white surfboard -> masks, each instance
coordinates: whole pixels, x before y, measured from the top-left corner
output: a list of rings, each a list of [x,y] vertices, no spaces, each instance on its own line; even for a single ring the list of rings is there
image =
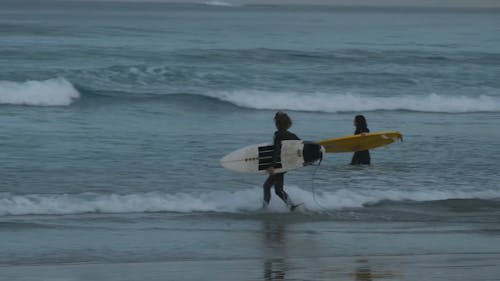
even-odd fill
[[[223,167],[230,170],[247,173],[258,173],[263,172],[272,165],[274,149],[274,144],[264,143],[262,144],[250,145],[234,151],[223,157],[220,162]],[[275,172],[278,173],[300,168],[313,163],[321,159],[325,151],[324,147],[316,143],[299,140],[284,140],[282,144],[280,156],[276,163]]]

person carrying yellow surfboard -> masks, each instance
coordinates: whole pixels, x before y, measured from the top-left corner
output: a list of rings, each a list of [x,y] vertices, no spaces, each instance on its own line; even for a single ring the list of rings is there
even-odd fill
[[[353,165],[360,165],[362,164],[369,165],[371,161],[370,156],[369,150],[363,150],[361,151],[357,151],[354,153],[350,164]],[[353,133],[356,135],[360,134],[362,135],[370,132],[368,128],[366,118],[362,115],[357,115],[354,119],[355,132]]]

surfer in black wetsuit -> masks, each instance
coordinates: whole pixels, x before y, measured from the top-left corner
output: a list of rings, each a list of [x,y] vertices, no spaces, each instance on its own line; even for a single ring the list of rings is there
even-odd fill
[[[364,150],[362,151],[356,151],[353,156],[350,164],[353,165],[357,165],[364,164],[369,165],[370,163],[370,154],[368,150]],[[369,133],[369,131],[365,117],[362,115],[357,115],[354,120],[354,124],[356,128],[355,132],[354,133],[355,135],[360,134],[362,135],[366,133]]]
[[[286,203],[288,208],[292,211],[298,206],[294,205],[288,195],[284,190],[284,172],[280,173],[275,173],[273,169],[277,168],[281,151],[281,141],[286,140],[299,140],[299,138],[294,134],[287,130],[292,126],[292,119],[285,113],[280,111],[275,114],[274,120],[277,130],[274,134],[273,146],[274,144],[273,160],[271,166],[265,170],[269,175],[263,186],[264,194],[263,209],[267,208],[271,197],[271,189],[274,184],[275,193]]]

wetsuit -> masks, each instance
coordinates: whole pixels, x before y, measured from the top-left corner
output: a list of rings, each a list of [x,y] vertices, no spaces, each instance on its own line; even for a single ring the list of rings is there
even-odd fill
[[[276,173],[272,175],[269,175],[263,186],[264,194],[264,207],[268,206],[271,196],[271,189],[274,184],[275,193],[286,203],[289,208],[293,208],[293,204],[284,190],[284,172],[282,173]],[[281,141],[286,140],[299,140],[299,138],[294,134],[286,130],[279,130],[274,133],[274,139],[273,143],[274,147],[273,158],[273,163],[277,163],[280,156],[281,150]],[[276,165],[273,166],[276,167]]]
[[[353,156],[351,161],[351,165],[356,165],[365,164],[369,165],[370,163],[370,155],[369,150],[362,150],[364,151],[359,151],[355,152]],[[369,129],[367,128],[357,128],[355,131],[354,135],[365,133],[369,133]]]

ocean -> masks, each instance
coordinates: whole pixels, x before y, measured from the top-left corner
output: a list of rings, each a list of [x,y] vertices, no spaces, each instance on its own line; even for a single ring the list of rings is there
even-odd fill
[[[221,2],[191,4],[122,2],[8,0],[0,6],[0,280],[446,280],[498,280],[500,257],[500,128],[500,9],[343,7],[267,5],[237,5]],[[229,152],[247,145],[272,141],[275,111],[285,110],[293,120],[291,131],[303,139],[313,141],[353,134],[353,116],[363,113],[371,131],[400,131],[404,141],[371,151],[372,166],[350,166],[351,153],[326,154],[320,166],[311,166],[285,174],[285,189],[294,201],[304,203],[298,212],[290,213],[274,193],[268,210],[261,211],[264,174],[241,174],[222,169],[218,160]]]

